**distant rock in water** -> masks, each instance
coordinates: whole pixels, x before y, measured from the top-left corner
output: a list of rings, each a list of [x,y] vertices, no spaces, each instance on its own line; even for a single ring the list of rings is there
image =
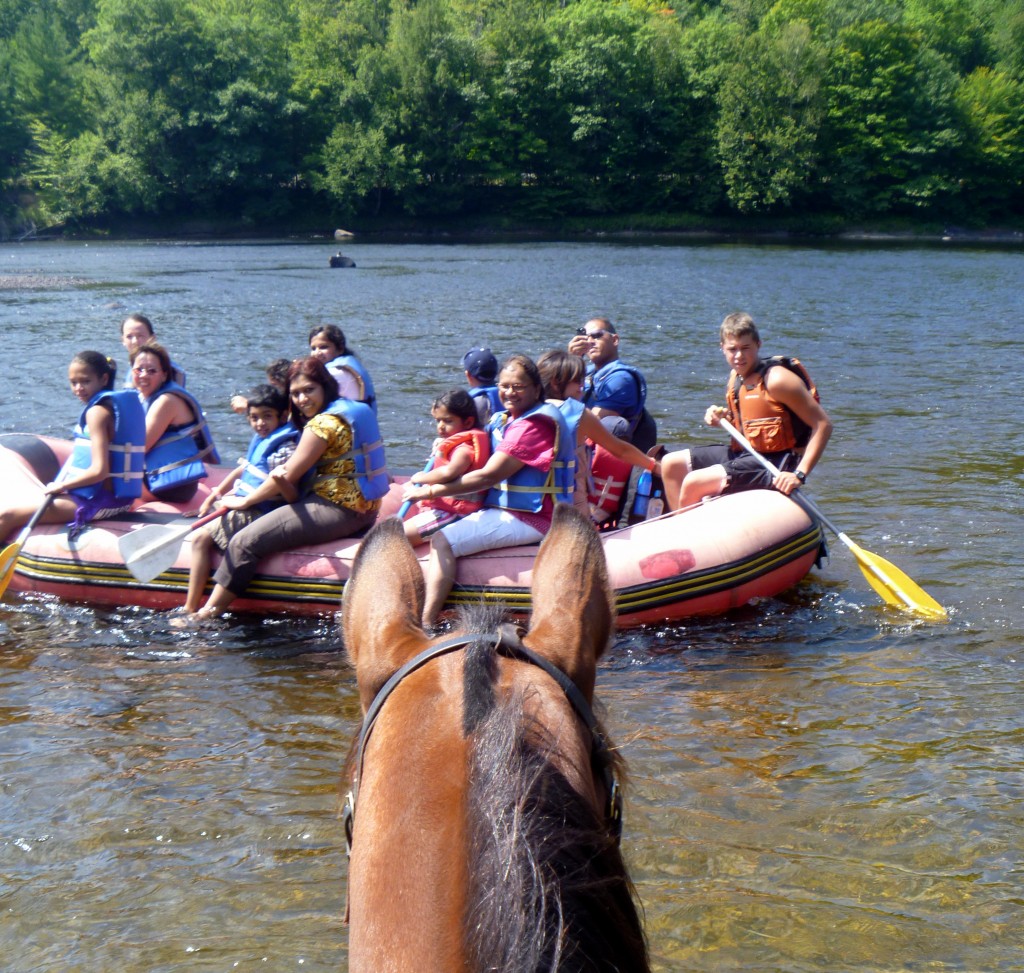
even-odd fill
[[[357,263],[351,258],[344,255],[339,251],[337,254],[333,255],[329,258],[329,266],[332,268],[355,268]]]

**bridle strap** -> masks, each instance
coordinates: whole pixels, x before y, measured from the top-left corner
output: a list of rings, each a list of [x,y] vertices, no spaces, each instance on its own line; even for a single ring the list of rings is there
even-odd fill
[[[505,623],[499,629],[495,643],[496,651],[507,658],[528,662],[544,671],[555,681],[578,716],[591,732],[591,763],[601,775],[608,797],[606,817],[610,833],[618,844],[622,828],[622,804],[620,787],[613,771],[610,749],[590,706],[577,686],[563,671],[522,644],[520,629]],[[367,744],[378,717],[389,696],[406,677],[429,662],[452,651],[460,650],[486,637],[479,633],[452,637],[432,645],[409,660],[393,673],[376,694],[364,717],[360,730],[355,760],[355,772],[351,791],[347,795],[343,815],[347,852],[351,855],[355,810]]]
[[[390,695],[407,676],[432,660],[455,650],[464,648],[481,636],[475,635],[453,637],[432,645],[409,660],[396,670],[378,691],[366,712],[360,730],[355,762],[355,772],[351,789],[346,798],[343,817],[348,855],[351,855],[352,833],[359,786],[361,780],[366,747],[378,716]]]

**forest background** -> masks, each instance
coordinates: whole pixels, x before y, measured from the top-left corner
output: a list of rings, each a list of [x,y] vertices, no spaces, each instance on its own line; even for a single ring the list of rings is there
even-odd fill
[[[823,233],[860,223],[1013,225],[1024,213],[1024,0],[677,0],[414,0],[0,0],[0,238],[22,238],[44,230],[115,230],[137,224],[172,227],[200,221],[256,231],[282,227],[445,223],[492,227],[595,225],[652,229],[775,226]]]

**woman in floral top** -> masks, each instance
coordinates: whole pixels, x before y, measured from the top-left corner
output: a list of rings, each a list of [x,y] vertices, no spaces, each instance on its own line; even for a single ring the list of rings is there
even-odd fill
[[[292,422],[303,432],[292,458],[247,497],[226,496],[221,503],[233,509],[243,509],[279,495],[289,502],[261,517],[232,537],[214,577],[215,586],[204,608],[183,620],[184,624],[219,615],[246,589],[256,572],[259,561],[268,555],[308,544],[339,539],[361,532],[375,521],[381,501],[365,497],[352,454],[356,430],[344,416],[326,410],[339,399],[336,382],[320,361],[308,356],[293,362],[288,372]],[[350,402],[350,411],[370,426],[379,439],[371,409],[361,403]],[[385,473],[382,469],[374,471],[378,482]]]

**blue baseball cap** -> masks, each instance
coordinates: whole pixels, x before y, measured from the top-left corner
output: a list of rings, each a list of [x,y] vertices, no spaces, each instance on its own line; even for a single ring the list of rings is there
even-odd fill
[[[493,383],[498,375],[498,363],[496,358],[489,348],[473,348],[464,355],[462,362],[463,369],[475,378],[482,382]]]

